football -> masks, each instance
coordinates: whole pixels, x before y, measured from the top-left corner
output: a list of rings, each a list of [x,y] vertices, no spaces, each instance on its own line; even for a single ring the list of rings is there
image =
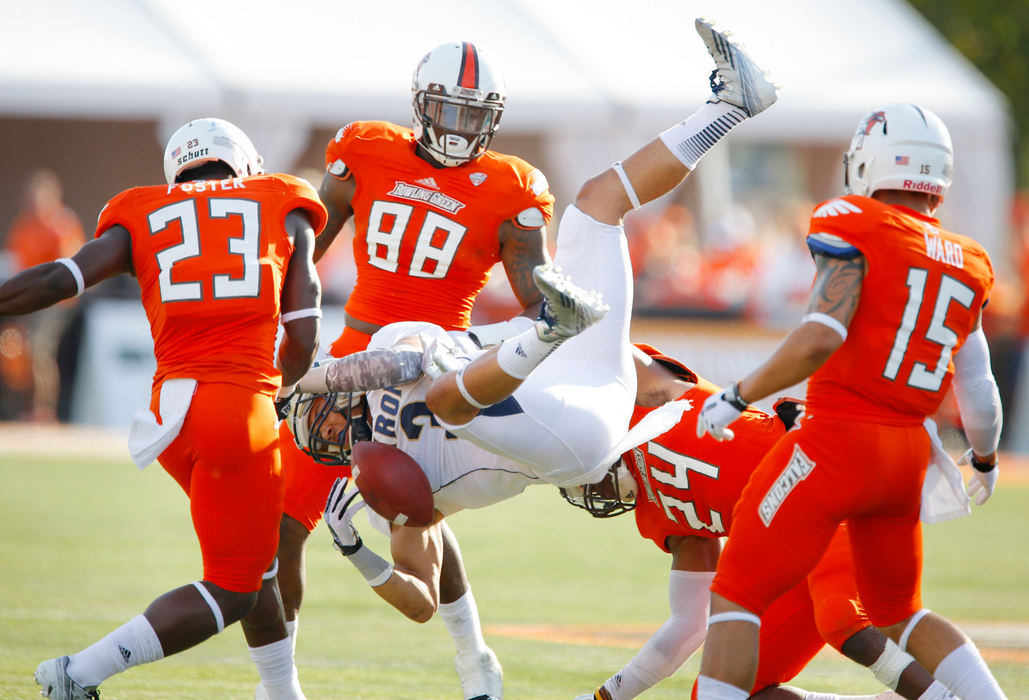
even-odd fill
[[[431,524],[434,514],[434,502],[431,487],[425,474],[415,460],[396,447],[372,441],[361,441],[354,444],[351,457],[355,482],[364,500],[371,509],[390,522],[398,525],[423,526]]]

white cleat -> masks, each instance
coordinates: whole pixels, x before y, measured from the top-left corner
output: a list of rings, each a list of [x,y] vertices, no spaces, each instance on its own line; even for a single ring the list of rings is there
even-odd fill
[[[40,694],[53,700],[98,700],[99,694],[96,686],[84,687],[80,685],[68,676],[66,670],[70,659],[67,655],[42,662],[37,668],[34,674],[34,681],[42,687]]]
[[[778,98],[778,85],[772,81],[769,74],[760,68],[736,41],[730,38],[730,34],[715,30],[713,22],[704,18],[696,18],[695,26],[716,66],[710,77],[714,101],[722,101],[738,107],[751,117],[770,107]]]
[[[580,333],[603,318],[609,309],[608,305],[604,303],[601,294],[592,290],[587,291],[573,284],[570,278],[560,273],[560,270],[551,264],[535,266],[533,273],[534,282],[544,297],[540,320],[536,321],[536,329],[540,339],[549,342],[567,339]]]
[[[455,668],[460,679],[463,695],[466,700],[503,700],[503,673],[502,668],[495,654],[491,649],[487,648],[481,655],[458,653],[455,659]]]

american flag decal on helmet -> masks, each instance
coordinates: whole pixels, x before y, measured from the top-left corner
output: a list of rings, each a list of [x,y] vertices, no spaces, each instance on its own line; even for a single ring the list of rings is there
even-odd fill
[[[458,80],[458,86],[466,88],[478,88],[479,84],[479,75],[478,54],[474,45],[469,42],[462,42],[462,57]]]

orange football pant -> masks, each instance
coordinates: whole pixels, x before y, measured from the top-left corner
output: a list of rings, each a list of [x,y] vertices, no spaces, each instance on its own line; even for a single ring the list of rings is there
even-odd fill
[[[930,438],[922,425],[896,426],[806,416],[800,428],[784,435],[756,468],[734,510],[734,523],[711,590],[759,615],[816,567],[840,523],[848,519],[857,588],[870,621],[877,626],[894,625],[921,609],[920,592],[922,545],[919,517],[922,482],[930,454]]]
[[[197,387],[180,433],[158,458],[161,465],[176,481],[189,497],[192,520],[201,548],[204,579],[230,591],[245,593],[260,590],[263,575],[274,560],[278,544],[278,526],[281,515],[283,490],[275,411],[272,397],[234,384],[200,382]],[[152,394],[151,409],[158,416],[159,385]]]
[[[282,453],[283,470],[285,482],[284,513],[301,523],[310,533],[322,518],[329,492],[335,480],[340,477],[348,477],[351,473],[351,466],[331,466],[318,463],[297,446],[285,420],[279,427],[279,441]],[[329,348],[333,357],[340,357],[367,349],[371,336],[347,327],[340,336]]]
[[[771,604],[761,618],[759,664],[751,695],[767,687],[786,684],[800,673],[827,642],[838,650],[849,637],[870,626],[858,601],[848,532],[845,523],[836,531],[825,554],[807,580],[801,582]],[[696,683],[692,696],[696,700]]]

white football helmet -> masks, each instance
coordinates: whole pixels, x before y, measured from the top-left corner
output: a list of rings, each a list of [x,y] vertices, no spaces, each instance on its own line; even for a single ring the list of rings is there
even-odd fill
[[[423,57],[413,74],[412,89],[414,114],[413,123],[414,135],[431,157],[446,167],[459,166],[479,156],[488,149],[500,121],[506,97],[505,83],[500,73],[471,42],[453,42],[438,46]]]
[[[174,184],[177,176],[184,170],[205,162],[218,161],[224,162],[239,177],[264,173],[263,160],[247,135],[234,124],[220,118],[203,118],[190,121],[175,132],[168,141],[164,156],[164,171],[168,184]]]
[[[329,465],[349,465],[353,444],[358,441],[371,439],[370,426],[365,418],[364,393],[343,393],[309,394],[298,391],[291,398],[288,414],[285,419],[297,446],[319,463]],[[339,414],[346,422],[338,427],[332,440],[323,435],[323,427],[333,414]]]
[[[853,137],[849,150],[844,156],[844,184],[848,193],[870,197],[875,191],[886,189],[922,192],[938,195],[942,200],[953,180],[953,150],[949,133],[942,121],[931,112],[912,104],[895,103],[872,112],[862,119]]]

